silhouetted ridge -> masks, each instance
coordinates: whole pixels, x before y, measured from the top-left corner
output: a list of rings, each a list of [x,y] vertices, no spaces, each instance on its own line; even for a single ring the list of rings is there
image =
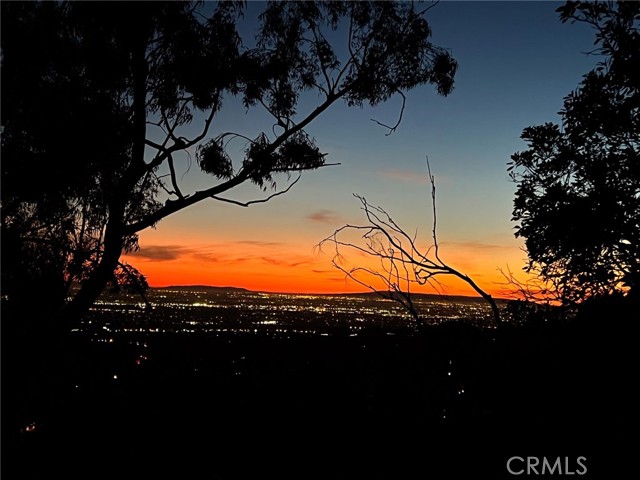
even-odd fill
[[[185,291],[213,291],[220,292],[224,291],[233,292],[249,292],[250,290],[244,288],[227,286],[218,286],[196,285],[185,285],[183,286],[152,287],[157,290]]]
[[[237,292],[273,293],[276,294],[282,292],[271,292],[260,290],[253,290],[240,287],[226,286],[190,285],[173,285],[175,286],[157,287],[149,287],[155,290],[186,291],[194,291]],[[459,302],[463,303],[468,302],[485,302],[480,296],[450,295],[446,295],[423,293],[411,293],[412,299],[435,300],[445,300]],[[304,293],[304,295],[332,296],[349,297],[376,297],[383,296],[388,297],[389,292],[385,291],[379,292],[364,292],[342,293]],[[506,299],[502,299],[496,298],[495,301],[509,301]]]
[[[415,293],[411,292],[411,299],[436,300],[446,300],[458,302],[486,302],[483,298],[479,296],[453,295],[447,295],[424,293]],[[392,291],[391,296],[393,297],[389,297],[390,293],[387,291],[381,291],[377,292],[366,292],[356,293],[338,294],[342,296],[382,296],[392,299],[398,295]],[[508,299],[494,298],[498,302],[508,301]]]

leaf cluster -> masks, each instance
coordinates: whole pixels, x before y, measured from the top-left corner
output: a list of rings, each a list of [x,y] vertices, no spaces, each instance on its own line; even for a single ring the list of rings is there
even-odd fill
[[[585,75],[577,89],[565,97],[561,114],[562,126],[550,123],[524,129],[521,138],[527,143],[528,149],[514,154],[509,165],[510,174],[517,186],[512,219],[517,222],[516,236],[524,238],[529,258],[528,270],[559,286],[567,303],[578,302],[590,297],[621,290],[638,288],[640,280],[640,51],[640,4],[633,2],[569,2],[559,9],[561,19],[586,22],[595,27],[597,51],[603,58],[596,68]]]

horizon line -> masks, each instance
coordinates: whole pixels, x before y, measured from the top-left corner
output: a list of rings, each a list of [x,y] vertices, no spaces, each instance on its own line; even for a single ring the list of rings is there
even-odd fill
[[[318,296],[327,295],[332,295],[336,296],[343,295],[359,295],[380,294],[377,292],[387,292],[387,290],[373,291],[375,290],[352,292],[333,292],[335,293],[305,292],[271,291],[267,290],[255,290],[243,287],[239,287],[228,285],[223,286],[203,284],[171,284],[160,286],[149,286],[150,289],[190,288],[208,288],[224,290],[224,289],[235,290],[242,290],[247,292],[271,294],[294,295],[314,295]],[[410,294],[417,295],[422,295],[447,298],[448,297],[458,297],[484,300],[482,296],[478,295],[450,294],[418,292],[410,292]],[[509,301],[514,299],[500,297],[492,297],[498,301]]]

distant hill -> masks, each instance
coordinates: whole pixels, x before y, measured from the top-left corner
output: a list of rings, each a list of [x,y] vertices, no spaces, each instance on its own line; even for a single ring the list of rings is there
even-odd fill
[[[412,292],[411,297],[415,300],[419,299],[426,300],[447,300],[462,303],[487,302],[486,300],[479,296],[451,295],[446,295],[423,293],[418,293]],[[343,296],[380,296],[380,293],[372,292],[363,292],[359,293],[337,294]],[[494,300],[499,303],[509,301],[505,299],[494,297]],[[387,296],[388,296],[388,292],[380,292]]]
[[[227,286],[219,286],[197,285],[182,285],[178,286],[152,287],[152,289],[159,290],[186,291],[219,292],[250,292],[250,290],[243,288]]]
[[[217,292],[244,292],[267,293],[276,293],[274,292],[261,291],[259,292],[244,288],[227,286],[191,285],[179,285],[181,286],[153,287],[151,289],[159,290],[182,291]],[[463,303],[486,302],[483,298],[476,296],[452,295],[445,295],[422,293],[411,293],[412,298],[424,300],[446,300]],[[364,297],[374,296],[378,298],[379,294],[375,292],[357,292],[355,293],[316,294],[324,296],[338,296]],[[507,299],[495,298],[496,302],[500,303],[508,301]],[[313,293],[308,293],[308,295],[317,295]]]

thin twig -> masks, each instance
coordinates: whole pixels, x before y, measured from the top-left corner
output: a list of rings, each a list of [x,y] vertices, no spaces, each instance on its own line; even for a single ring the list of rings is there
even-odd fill
[[[396,91],[402,98],[402,104],[398,120],[394,126],[390,126],[372,118],[370,120],[379,125],[389,130],[384,136],[389,136],[395,132],[401,123],[403,118],[404,113],[406,106],[406,97],[402,91],[396,89]]]
[[[436,277],[442,275],[451,275],[464,281],[489,303],[497,326],[501,325],[500,313],[494,299],[476,284],[471,277],[444,263],[440,257],[437,235],[437,218],[435,178],[431,171],[427,156],[427,170],[431,187],[431,200],[433,212],[432,245],[423,254],[417,246],[417,233],[410,237],[383,208],[370,205],[364,197],[354,194],[361,204],[361,208],[368,222],[366,225],[345,225],[335,230],[332,235],[321,241],[318,245],[319,250],[327,242],[332,242],[336,249],[332,263],[349,278],[379,294],[378,290],[355,276],[359,273],[365,273],[381,281],[389,291],[388,297],[400,303],[414,318],[419,327],[422,321],[419,316],[412,299],[411,290],[412,284],[421,285],[429,284],[440,295],[445,295],[444,287]],[[357,267],[348,270],[341,265],[345,261],[340,248],[347,248],[377,258],[381,264],[378,271],[369,268]],[[340,239],[341,235],[350,231],[363,233],[361,237],[364,241],[364,246]]]
[[[252,200],[247,202],[243,202],[235,200],[217,196],[211,196],[211,198],[224,202],[229,203],[243,207],[248,207],[251,205],[261,203],[265,203],[275,197],[285,194],[290,191],[293,186],[300,180],[301,176],[300,174],[285,190],[275,193],[267,197],[262,199]]]

